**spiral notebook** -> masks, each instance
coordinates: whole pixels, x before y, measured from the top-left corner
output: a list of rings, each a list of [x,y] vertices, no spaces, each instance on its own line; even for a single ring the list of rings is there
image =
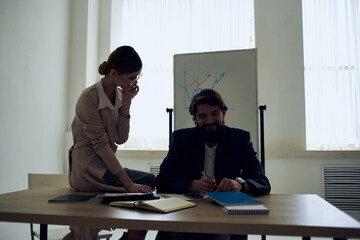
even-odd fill
[[[256,204],[258,205],[237,205],[225,206],[221,206],[221,207],[226,213],[231,214],[269,214],[269,209],[265,207],[265,206],[261,204]]]

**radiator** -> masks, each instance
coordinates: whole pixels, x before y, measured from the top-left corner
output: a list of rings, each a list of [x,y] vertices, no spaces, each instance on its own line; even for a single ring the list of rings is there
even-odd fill
[[[160,169],[160,164],[149,164],[149,172],[155,175],[155,176],[159,173]]]
[[[322,167],[323,171],[323,195],[326,200],[331,203],[335,206],[342,210],[347,211],[351,211],[360,212],[360,165],[326,165]]]

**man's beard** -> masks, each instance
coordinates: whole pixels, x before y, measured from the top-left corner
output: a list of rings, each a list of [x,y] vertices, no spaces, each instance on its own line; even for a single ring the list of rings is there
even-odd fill
[[[205,142],[212,143],[217,143],[222,137],[224,133],[225,129],[223,124],[219,124],[218,122],[216,122],[209,124],[205,124],[200,127],[201,132],[204,138]],[[216,126],[216,130],[214,131],[209,131],[205,128],[208,127],[210,127],[208,126]]]

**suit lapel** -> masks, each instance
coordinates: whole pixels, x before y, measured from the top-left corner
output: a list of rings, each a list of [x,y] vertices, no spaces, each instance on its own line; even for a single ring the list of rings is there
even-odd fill
[[[222,179],[225,175],[225,167],[229,158],[227,156],[226,148],[228,139],[227,136],[226,131],[225,133],[219,142],[218,142],[216,151],[214,168],[215,172],[216,179]]]
[[[194,170],[196,174],[199,178],[202,176],[201,173],[202,172],[204,168],[205,148],[204,141],[201,134],[200,133],[198,128],[196,127],[195,129],[193,146],[192,149],[192,154],[194,157],[193,159],[197,160],[193,163],[194,167]]]

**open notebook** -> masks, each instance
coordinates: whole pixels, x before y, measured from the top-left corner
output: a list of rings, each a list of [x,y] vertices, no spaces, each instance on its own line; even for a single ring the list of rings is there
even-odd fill
[[[110,202],[109,205],[111,206],[124,207],[133,208],[137,208],[149,210],[157,212],[166,213],[197,206],[196,205],[195,203],[194,203],[181,198],[175,197],[171,197],[167,198],[162,198],[153,200],[137,201],[120,201]]]

